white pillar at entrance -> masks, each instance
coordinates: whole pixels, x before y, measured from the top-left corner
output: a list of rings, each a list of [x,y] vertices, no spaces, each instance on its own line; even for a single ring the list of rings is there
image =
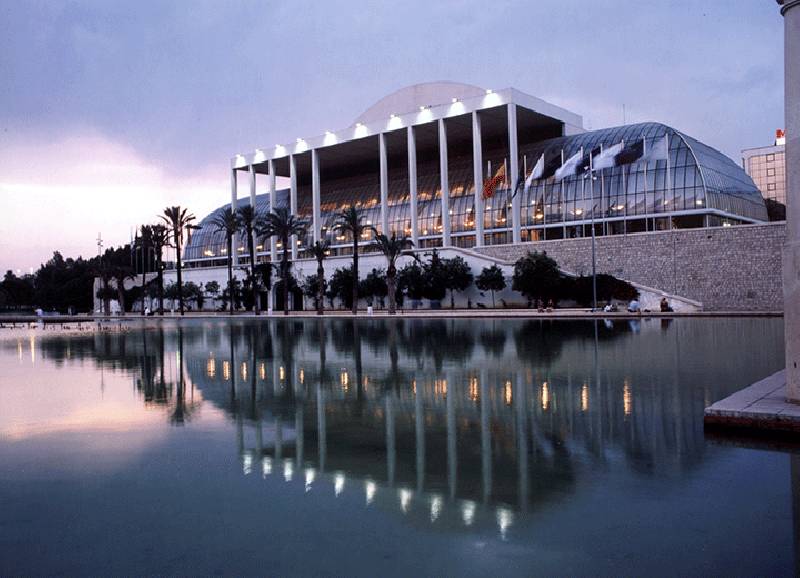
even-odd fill
[[[269,195],[268,202],[268,212],[272,212],[276,206],[275,198],[276,194],[276,182],[275,163],[271,158],[268,165],[269,174],[268,185],[268,191]],[[271,262],[277,262],[276,244],[276,239],[274,236],[269,238],[270,248],[269,247]]]
[[[419,244],[417,221],[418,214],[417,199],[417,169],[416,146],[415,134],[413,126],[408,126],[407,133],[408,165],[409,183],[411,233],[411,237],[416,249]]]
[[[312,190],[313,238],[313,242],[321,241],[321,218],[320,195],[320,171],[318,150],[312,149]]]
[[[238,195],[237,186],[237,172],[234,168],[231,172],[231,210],[236,212],[237,208],[237,199]],[[236,245],[235,238],[234,240],[231,259],[234,265],[238,265],[238,253]]]
[[[388,217],[388,166],[386,142],[386,137],[385,133],[379,133],[379,140],[380,176],[380,228],[382,234],[389,236]]]
[[[290,214],[297,217],[297,180],[296,159],[294,155],[290,155],[289,159],[290,161]],[[297,260],[297,237],[293,235],[290,240],[291,248],[291,256],[292,260]]]
[[[481,120],[478,111],[472,111],[472,118],[473,160],[474,196],[474,207],[473,218],[476,237],[476,246],[484,246],[484,210],[483,187],[483,168],[482,149]]]
[[[254,165],[250,164],[248,168],[249,176],[249,198],[250,206],[252,207],[255,215],[256,199],[256,174]],[[254,247],[246,247],[245,251],[249,254],[252,248],[253,253],[257,253],[255,249],[256,244],[254,241]],[[250,258],[253,263],[256,259],[256,254],[252,254]]]
[[[784,63],[786,143],[785,153],[786,175],[786,210],[787,234],[783,257],[784,318],[786,349],[786,363],[787,395],[790,401],[800,402],[800,0],[778,0],[784,20]]]
[[[440,163],[441,206],[442,238],[442,246],[447,247],[451,245],[450,232],[449,185],[449,172],[447,142],[445,119],[439,119],[438,124]]]
[[[512,194],[516,188],[518,177],[518,163],[519,161],[517,131],[517,109],[515,103],[508,103],[508,110],[509,161],[509,169],[508,182],[510,183]],[[520,206],[520,195],[515,195],[512,200],[512,235],[513,243],[517,244],[521,242],[521,236],[520,219],[521,215]]]

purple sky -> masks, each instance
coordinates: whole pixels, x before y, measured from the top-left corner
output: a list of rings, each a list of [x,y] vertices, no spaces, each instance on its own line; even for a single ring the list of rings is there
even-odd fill
[[[584,0],[401,2],[285,1],[77,2],[0,0],[0,196],[6,217],[0,225],[0,268],[28,271],[59,249],[66,255],[94,255],[96,233],[101,232],[107,246],[128,241],[132,226],[153,220],[166,204],[186,204],[200,217],[229,199],[229,159],[236,153],[348,126],[359,113],[391,91],[416,82],[451,80],[499,89],[511,86],[582,114],[588,129],[622,124],[622,104],[626,105],[628,123],[654,119],[669,124],[725,152],[739,163],[741,148],[770,144],[783,119],[782,21],[774,1]]]

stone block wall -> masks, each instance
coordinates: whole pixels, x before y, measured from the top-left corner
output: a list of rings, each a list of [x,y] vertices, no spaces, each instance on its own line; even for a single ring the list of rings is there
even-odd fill
[[[786,233],[785,222],[765,224],[652,232],[596,238],[597,271],[702,302],[705,310],[714,311],[734,310],[779,311],[783,308],[781,255]],[[591,238],[581,238],[475,248],[477,252],[502,260],[514,261],[529,251],[546,251],[563,270],[580,274],[591,274]]]

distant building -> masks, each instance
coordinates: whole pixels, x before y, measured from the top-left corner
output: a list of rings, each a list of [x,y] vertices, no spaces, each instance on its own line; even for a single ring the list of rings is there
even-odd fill
[[[778,129],[776,133],[775,145],[742,150],[742,156],[743,168],[759,189],[765,199],[771,199],[786,205],[786,176],[785,153],[785,131]]]

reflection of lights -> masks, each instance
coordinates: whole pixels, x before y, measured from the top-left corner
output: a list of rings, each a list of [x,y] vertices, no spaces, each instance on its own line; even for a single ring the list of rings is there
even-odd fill
[[[416,395],[417,391],[416,380],[412,380],[412,395]]]
[[[501,507],[497,509],[496,517],[502,540],[505,540],[508,528],[513,524],[513,512],[507,508]]]
[[[245,454],[243,457],[243,471],[244,475],[249,475],[252,471],[252,462],[253,462],[251,454]]]
[[[584,384],[581,389],[581,411],[585,413],[588,409],[589,403],[589,394],[588,385]]]
[[[549,407],[550,397],[549,388],[547,382],[542,383],[541,398],[542,411],[547,411]]]
[[[469,500],[467,500],[462,503],[461,507],[462,519],[466,526],[470,526],[474,521],[475,514],[476,508],[476,502]]]
[[[625,381],[623,388],[623,406],[624,414],[627,416],[631,415],[632,411],[632,392],[629,384]]]
[[[247,378],[248,373],[247,366],[246,362],[242,362],[241,365],[241,375],[243,380],[246,380]]]
[[[227,381],[228,380],[230,379],[230,362],[226,360],[227,361],[223,361],[223,379]]]
[[[436,521],[439,517],[441,513],[443,502],[442,497],[438,495],[433,495],[430,500],[430,519],[432,523]]]
[[[299,371],[299,380],[302,385],[304,382],[304,369],[301,368]]]
[[[345,475],[341,472],[337,472],[334,476],[334,490],[337,497],[341,494],[344,488],[345,482]]]
[[[447,381],[443,379],[439,379],[434,381],[434,393],[438,396],[446,397],[447,393]]]
[[[399,490],[400,503],[403,513],[407,513],[412,495],[412,492],[407,489],[403,488]]]
[[[265,455],[262,459],[262,477],[269,475],[271,475],[272,471],[272,458]]]
[[[210,358],[207,362],[206,372],[208,377],[212,379],[216,377],[216,363],[214,358]]]
[[[311,484],[314,482],[316,472],[314,468],[305,468],[305,492],[309,492],[311,488]]]
[[[259,376],[261,380],[265,380],[266,378],[266,370],[265,363],[261,362],[259,366]]]
[[[279,369],[279,378],[281,381],[285,379],[285,370],[283,366],[280,366]]]
[[[290,482],[293,477],[293,472],[294,468],[293,463],[290,459],[285,459],[283,465],[283,474],[285,482]]]
[[[340,382],[342,389],[346,394],[349,388],[349,376],[347,371],[343,369],[340,374]]]
[[[368,479],[365,483],[366,504],[370,505],[374,498],[377,488],[376,483]]]
[[[512,384],[510,380],[505,382],[503,389],[503,395],[504,401],[507,405],[511,405],[513,400],[513,393]]]
[[[469,380],[469,396],[472,401],[477,401],[479,393],[478,379],[474,377]]]

